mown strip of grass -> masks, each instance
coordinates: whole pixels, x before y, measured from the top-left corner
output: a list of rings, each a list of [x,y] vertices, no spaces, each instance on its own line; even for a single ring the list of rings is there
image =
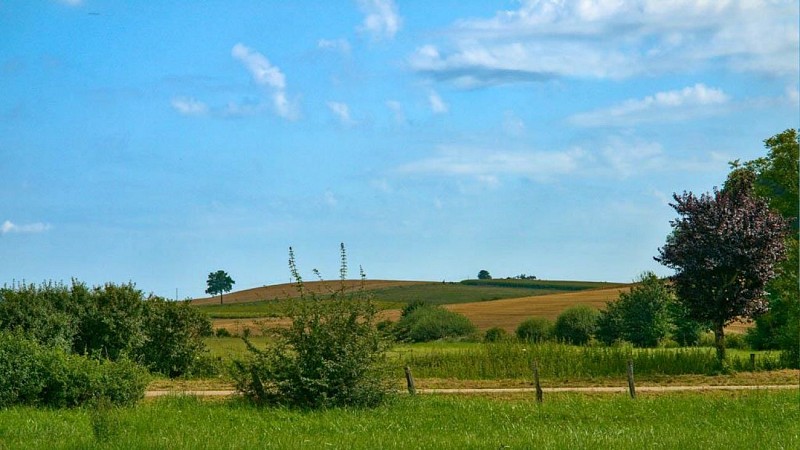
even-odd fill
[[[0,448],[164,449],[311,448],[372,449],[416,448],[423,449],[550,448],[590,449],[603,448],[625,449],[658,448],[707,449],[799,448],[800,444],[800,409],[797,391],[759,391],[755,392],[641,395],[635,401],[622,394],[591,395],[573,394],[551,394],[541,406],[530,399],[504,399],[437,396],[402,397],[385,406],[370,410],[334,410],[307,412],[278,409],[259,409],[238,401],[206,402],[192,398],[168,398],[146,403],[134,408],[106,411],[101,415],[85,409],[65,410],[40,410],[29,408],[13,408],[0,411]]]

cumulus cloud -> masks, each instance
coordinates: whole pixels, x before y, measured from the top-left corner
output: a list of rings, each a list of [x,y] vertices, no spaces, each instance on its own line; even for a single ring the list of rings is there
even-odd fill
[[[447,113],[449,109],[448,105],[444,102],[437,92],[431,91],[428,96],[429,105],[433,113],[440,114]]]
[[[795,0],[746,0],[734,1],[592,0],[573,1],[551,0],[525,0],[517,10],[499,12],[492,18],[460,20],[444,32],[445,41],[419,47],[407,60],[411,68],[434,79],[449,81],[466,88],[500,84],[546,80],[557,77],[571,77],[595,79],[620,79],[638,75],[678,72],[700,68],[712,62],[733,70],[796,77],[800,71],[797,55],[800,50],[797,19],[800,9]]]
[[[402,125],[406,124],[407,120],[405,114],[402,104],[398,101],[394,100],[390,100],[386,102],[386,106],[392,111],[395,123]]]
[[[177,97],[172,99],[171,104],[173,108],[181,114],[184,115],[194,116],[205,115],[209,112],[209,108],[204,102],[196,100],[192,98],[182,97]]]
[[[574,124],[582,126],[626,126],[637,123],[659,121],[685,120],[719,111],[721,106],[729,102],[729,96],[719,89],[708,87],[701,83],[678,90],[664,91],[639,99],[631,99],[614,106],[572,116],[569,120]]]
[[[463,148],[442,146],[437,150],[438,155],[406,164],[396,169],[399,174],[416,174],[458,177],[470,177],[486,185],[496,186],[503,176],[521,176],[540,181],[545,181],[576,171],[585,155],[581,149],[558,152],[541,152],[495,151],[483,149]]]
[[[285,76],[277,66],[272,65],[268,59],[262,54],[249,48],[241,43],[237,43],[232,49],[231,53],[233,57],[241,62],[250,73],[255,83],[271,92],[274,109],[279,116],[292,120],[298,118],[298,112],[296,106],[289,101],[286,91],[286,81]]]
[[[336,102],[327,102],[327,106],[331,111],[343,125],[347,126],[351,126],[357,123],[351,118],[350,113],[349,107],[346,103]]]
[[[31,233],[41,233],[47,231],[52,227],[48,224],[42,223],[35,223],[20,225],[14,223],[6,219],[0,226],[0,235],[12,233],[28,234]]]
[[[348,55],[351,51],[351,47],[349,43],[346,39],[335,39],[337,40],[320,39],[317,45],[319,49],[340,52]]]
[[[402,26],[402,20],[399,15],[397,7],[393,0],[358,0],[359,6],[365,17],[363,22],[359,29],[368,34],[375,40],[392,39]]]

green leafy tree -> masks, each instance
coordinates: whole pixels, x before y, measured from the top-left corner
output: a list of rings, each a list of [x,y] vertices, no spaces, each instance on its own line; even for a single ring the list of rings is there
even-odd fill
[[[220,304],[223,304],[223,293],[230,292],[235,281],[223,270],[218,270],[218,271],[209,273],[207,281],[207,286],[206,293],[213,296],[219,294],[220,296]]]
[[[741,166],[755,173],[755,191],[757,195],[767,199],[771,208],[776,211],[789,222],[792,231],[786,239],[787,256],[781,264],[781,274],[767,285],[769,308],[768,312],[756,318],[754,328],[749,331],[748,340],[753,347],[764,349],[782,349],[784,358],[791,367],[800,367],[800,280],[798,280],[798,269],[800,262],[798,256],[798,212],[800,197],[798,193],[800,166],[800,137],[796,129],[788,129],[764,141],[768,152],[767,156],[745,163]],[[732,164],[734,169],[740,167],[737,161]]]
[[[647,272],[641,275],[629,292],[621,292],[617,301],[607,303],[605,310],[599,314],[597,335],[598,339],[608,344],[620,339],[629,342],[638,347],[655,347],[659,341],[667,336],[671,328],[669,304],[673,301],[673,296],[668,286],[652,272]]]
[[[722,191],[715,189],[713,194],[704,194],[698,198],[691,193],[675,194],[673,207],[680,216],[671,222],[673,231],[655,259],[676,271],[673,280],[678,298],[685,306],[691,318],[703,323],[709,323],[714,334],[717,356],[720,361],[725,359],[724,326],[741,318],[751,318],[767,310],[765,285],[776,275],[775,266],[784,256],[785,221],[770,210],[766,202],[753,193],[752,173],[745,171],[734,171],[729,177]]]
[[[488,271],[486,270],[480,270],[477,276],[478,279],[483,280],[488,280],[492,279],[492,277]]]

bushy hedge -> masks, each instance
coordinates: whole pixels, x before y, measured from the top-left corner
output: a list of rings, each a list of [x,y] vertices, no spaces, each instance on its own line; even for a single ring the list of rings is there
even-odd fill
[[[206,315],[182,303],[169,302],[154,296],[147,297],[131,283],[119,285],[111,284],[90,288],[74,279],[71,285],[48,283],[40,285],[17,285],[0,289],[0,330],[20,332],[43,345],[101,359],[119,360],[125,358],[137,361],[154,371],[173,376],[190,373],[192,364],[206,350],[201,336],[211,334],[211,323]]]
[[[476,328],[469,319],[462,315],[434,305],[422,305],[415,308],[403,316],[395,325],[394,334],[397,340],[408,342],[425,342],[448,338],[463,338],[473,336],[476,332]]]
[[[594,309],[585,305],[576,305],[565,310],[557,317],[554,328],[554,336],[558,339],[564,342],[579,345],[587,344],[593,336],[597,326],[597,320],[599,313]]]
[[[131,404],[142,398],[148,381],[147,370],[125,358],[115,362],[104,360],[97,360],[69,353],[60,348],[46,347],[20,333],[0,332],[0,407],[19,405],[58,407],[72,407],[84,405],[103,399],[115,405],[126,405]]]
[[[554,325],[550,320],[540,317],[531,317],[520,323],[515,332],[518,339],[525,342],[542,342],[552,338]]]

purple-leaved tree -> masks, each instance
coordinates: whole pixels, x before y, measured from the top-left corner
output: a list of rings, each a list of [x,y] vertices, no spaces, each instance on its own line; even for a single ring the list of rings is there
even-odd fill
[[[784,257],[784,241],[787,231],[786,221],[770,210],[766,201],[756,196],[753,191],[754,173],[745,169],[737,169],[730,174],[724,188],[696,197],[691,192],[673,195],[675,203],[671,205],[680,216],[671,222],[673,229],[656,260],[677,272],[672,278],[679,301],[685,305],[691,317],[709,325],[714,333],[717,356],[720,361],[725,359],[724,327],[735,320],[748,319],[766,311],[768,305],[765,298],[767,282],[776,276],[777,263]]]

